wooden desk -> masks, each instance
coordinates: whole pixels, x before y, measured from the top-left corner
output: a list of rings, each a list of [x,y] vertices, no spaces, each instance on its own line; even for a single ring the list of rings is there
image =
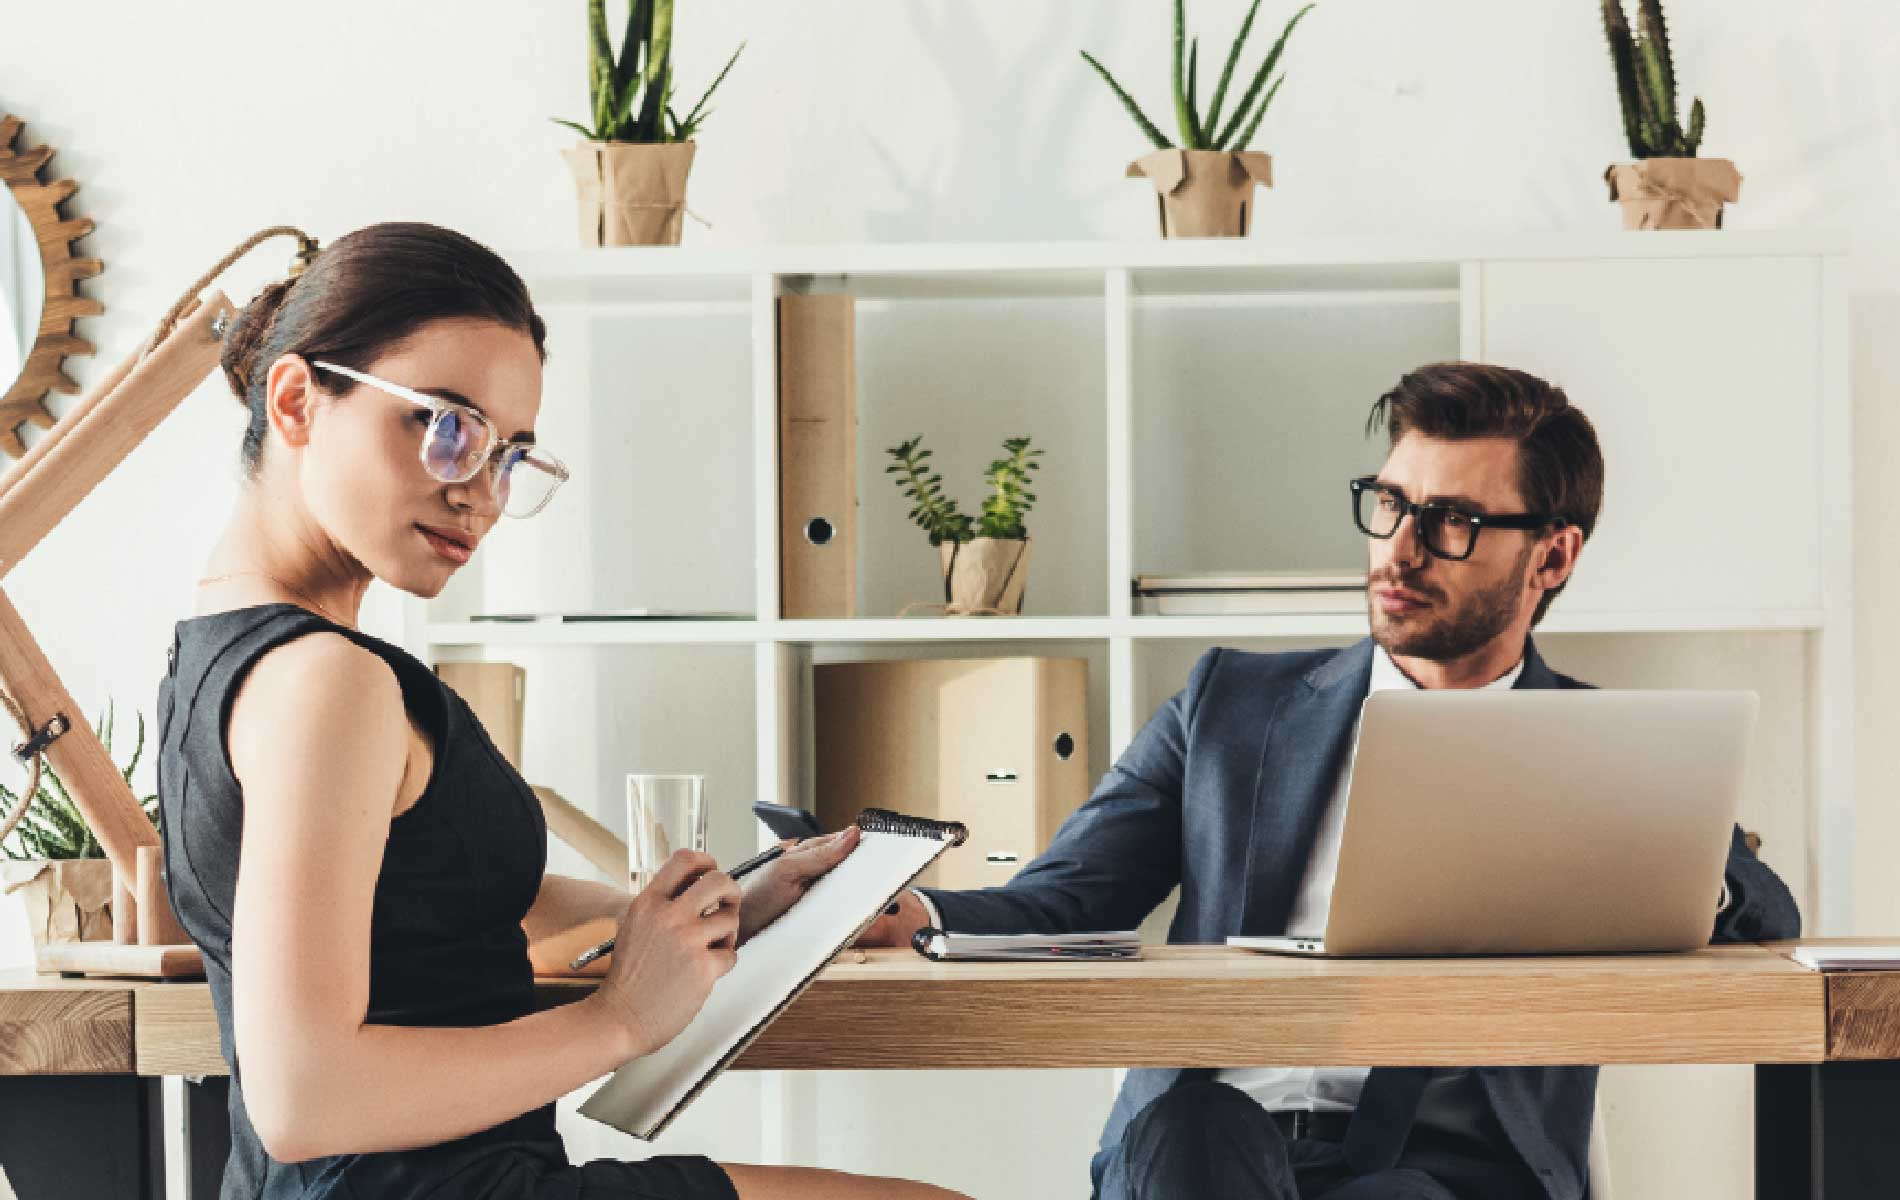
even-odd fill
[[[1757,1063],[1757,1191],[1761,1197],[1891,1195],[1894,1175],[1878,1174],[1857,1191],[1856,1172],[1891,1169],[1900,1129],[1900,975],[1823,975],[1790,962],[1783,946],[1745,946],[1666,956],[1455,960],[1325,961],[1282,958],[1212,947],[1150,947],[1141,962],[1076,964],[930,964],[909,951],[848,952],[738,1060],[738,1069],[819,1069],[1289,1065],[1543,1065],[1585,1063]],[[0,972],[0,1075],[222,1076],[217,1028],[206,984],[61,979]],[[550,1005],[583,997],[592,982],[543,980],[540,991]]]

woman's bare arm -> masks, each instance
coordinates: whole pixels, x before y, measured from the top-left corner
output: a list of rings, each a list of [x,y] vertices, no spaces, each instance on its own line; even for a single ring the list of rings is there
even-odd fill
[[[522,924],[529,941],[528,952],[536,974],[574,974],[567,966],[576,956],[613,935],[632,898],[629,891],[608,884],[550,873],[544,875],[540,889]],[[603,975],[608,963],[603,957],[585,966],[580,975]]]
[[[233,706],[227,735],[233,764],[243,787],[245,813],[233,930],[234,1036],[249,1114],[269,1154],[281,1161],[432,1145],[477,1131],[556,1099],[645,1051],[630,1023],[600,1011],[595,997],[486,1028],[419,1028],[367,1025],[371,904],[407,754],[408,724],[398,683],[386,662],[337,634],[320,634],[294,640],[266,654],[253,668]]]

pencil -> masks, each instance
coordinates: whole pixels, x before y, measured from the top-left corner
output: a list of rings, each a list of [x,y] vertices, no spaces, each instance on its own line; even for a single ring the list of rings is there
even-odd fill
[[[737,865],[728,873],[730,878],[736,881],[780,857],[784,852],[783,845],[776,845]],[[570,970],[578,970],[614,949],[615,939],[609,938],[576,957],[570,964]]]

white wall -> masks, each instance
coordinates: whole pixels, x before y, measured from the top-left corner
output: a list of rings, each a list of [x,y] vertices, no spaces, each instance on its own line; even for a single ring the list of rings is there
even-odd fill
[[[102,353],[70,369],[87,384],[130,349],[201,267],[256,227],[288,220],[326,239],[373,220],[417,217],[456,227],[503,250],[570,244],[571,189],[556,153],[569,137],[545,118],[583,109],[582,4],[341,2],[314,9],[207,0],[191,6],[85,2],[9,6],[0,43],[0,105],[59,151],[53,166],[83,183],[73,207],[99,223],[83,247],[108,265],[88,289],[109,311],[81,327]],[[1144,144],[1074,51],[1092,49],[1161,117],[1168,18],[1160,0],[913,2],[812,0],[796,5],[685,5],[677,62],[691,94],[742,38],[750,41],[705,132],[690,203],[714,228],[687,227],[694,243],[1067,239],[1152,236],[1153,203],[1120,169]],[[1260,202],[1259,233],[1540,230],[1615,227],[1598,175],[1623,149],[1595,6],[1580,0],[1326,0],[1294,36],[1288,84],[1258,141],[1275,154],[1279,185]],[[1679,75],[1711,108],[1708,152],[1736,158],[1747,178],[1731,228],[1843,228],[1855,237],[1851,309],[1855,401],[1860,745],[1855,930],[1900,929],[1900,895],[1887,864],[1900,837],[1900,808],[1885,801],[1898,753],[1890,719],[1900,637],[1886,610],[1900,577],[1887,531],[1900,525],[1888,451],[1900,443],[1900,293],[1893,195],[1900,182],[1900,13],[1884,0],[1673,0]],[[150,703],[170,629],[232,498],[241,412],[216,383],[193,398],[5,581],[82,705]],[[1067,1077],[914,1078],[903,1125],[851,1126],[855,1141],[796,1127],[773,1133],[806,1161],[914,1171],[991,1196],[1060,1194],[1035,1153],[1037,1110],[1070,1113],[1058,1142],[1079,1156],[1096,1085]],[[1622,1197],[1744,1193],[1749,1179],[1746,1073],[1723,1069],[1612,1071],[1606,1088]],[[1730,678],[1728,644],[1681,647],[1662,668],[1670,677]],[[1579,639],[1552,652],[1565,669],[1633,677],[1639,665]],[[693,1129],[692,1146],[752,1158],[771,1140],[756,1129]],[[1239,21],[1243,0],[1197,0],[1194,24],[1216,46]],[[226,290],[241,302],[285,257],[277,247],[233,273]],[[955,1129],[964,1145],[893,1157],[919,1127]],[[1765,677],[1800,672],[1782,645],[1751,641]],[[1021,1111],[986,1125],[968,1112],[1016,1087]],[[609,781],[618,765],[604,750],[573,782]],[[25,959],[17,928],[0,939],[0,964]]]

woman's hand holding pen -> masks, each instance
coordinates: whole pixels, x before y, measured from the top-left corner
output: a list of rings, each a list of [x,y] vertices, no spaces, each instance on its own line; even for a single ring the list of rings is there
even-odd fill
[[[743,897],[740,909],[739,943],[743,944],[783,914],[820,878],[842,861],[858,843],[858,828],[853,825],[840,832],[800,841],[789,839],[781,843],[785,853],[748,877],[742,887]]]
[[[644,889],[634,896],[619,921],[614,950],[599,988],[587,999],[624,1041],[627,1059],[652,1053],[671,1041],[698,1013],[715,982],[733,967],[740,919],[740,889],[704,852],[678,851],[663,864]]]

